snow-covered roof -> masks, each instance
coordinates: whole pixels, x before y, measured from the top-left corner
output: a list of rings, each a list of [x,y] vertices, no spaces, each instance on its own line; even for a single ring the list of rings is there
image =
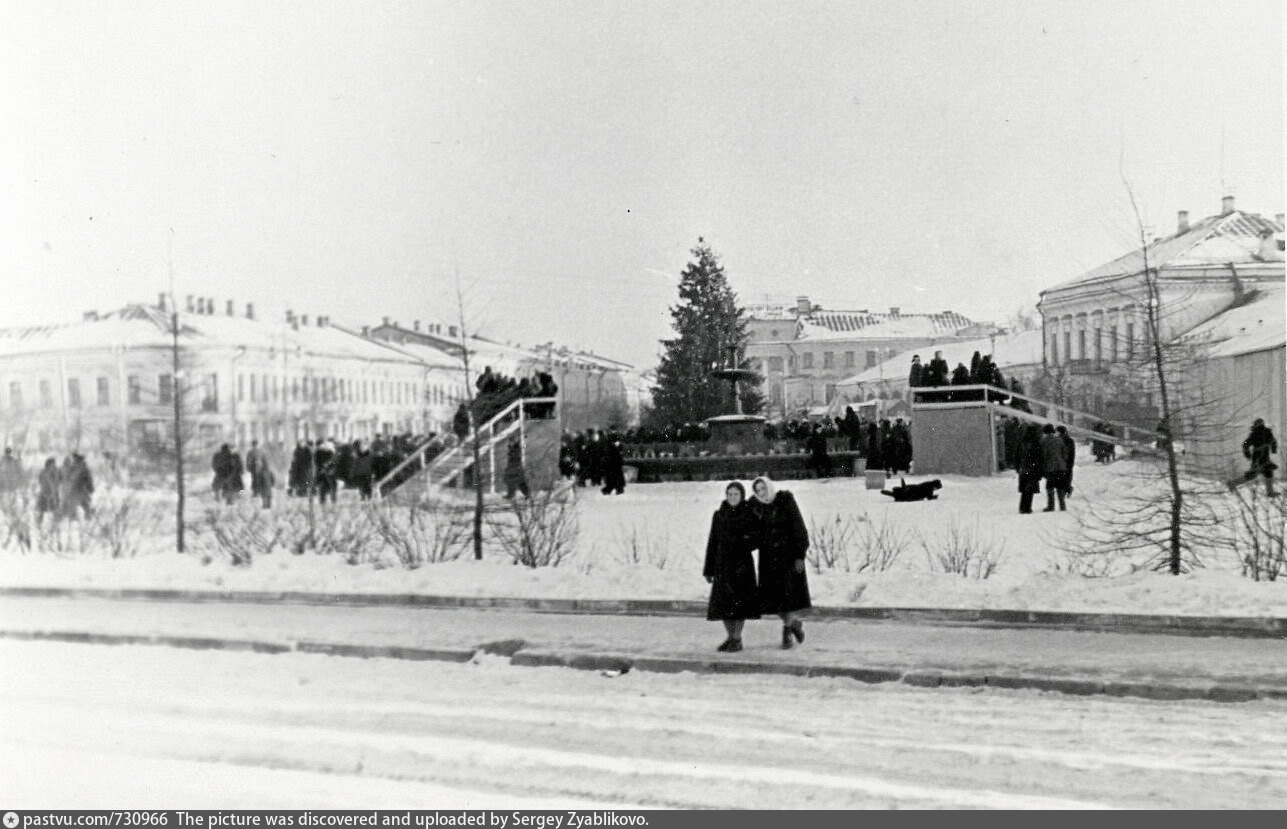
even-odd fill
[[[367,339],[341,326],[330,325],[293,327],[287,323],[233,316],[181,313],[180,318],[180,342],[185,345],[235,348],[240,347],[268,350],[283,349],[321,356],[378,361],[420,361],[386,344]],[[166,348],[171,347],[170,318],[168,313],[152,305],[132,304],[116,311],[65,324],[0,329],[0,355],[9,355],[119,348],[129,349]]]
[[[843,340],[930,339],[952,335],[962,329],[974,325],[972,321],[954,312],[947,312],[933,314],[901,314],[897,315],[870,313],[827,312],[810,316],[801,323],[799,339],[816,340]]]
[[[1209,216],[1191,225],[1188,230],[1150,243],[1142,250],[1138,248],[1072,279],[1046,289],[1045,293],[1109,279],[1141,273],[1146,252],[1150,268],[1178,269],[1202,266],[1257,263],[1263,261],[1257,255],[1261,246],[1261,233],[1266,230],[1279,235],[1284,231],[1282,224],[1254,213],[1234,210],[1226,214]]]
[[[1043,339],[1040,329],[999,336],[995,337],[995,347],[992,338],[987,338],[906,349],[875,366],[838,382],[837,387],[850,386],[906,377],[913,356],[919,354],[923,364],[927,364],[935,351],[941,351],[950,368],[961,362],[969,367],[974,352],[979,350],[980,354],[991,354],[995,363],[1003,370],[1020,366],[1041,364],[1043,356]]]
[[[1242,303],[1215,316],[1188,332],[1181,338],[1183,342],[1210,345],[1205,355],[1209,358],[1229,357],[1282,347],[1287,343],[1287,289],[1280,283],[1256,291]]]

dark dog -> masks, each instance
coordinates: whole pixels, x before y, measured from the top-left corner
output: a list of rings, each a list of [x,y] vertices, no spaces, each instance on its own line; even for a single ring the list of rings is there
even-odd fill
[[[891,497],[897,502],[906,502],[937,499],[935,491],[941,489],[943,485],[940,479],[935,479],[910,485],[906,484],[905,479],[900,478],[901,485],[890,490],[881,490],[882,494]]]

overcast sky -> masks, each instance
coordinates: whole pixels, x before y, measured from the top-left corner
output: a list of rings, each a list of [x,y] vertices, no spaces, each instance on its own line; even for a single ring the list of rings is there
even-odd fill
[[[454,321],[457,266],[469,324],[494,337],[530,345],[552,339],[644,365],[654,364],[680,273],[699,234],[711,241],[743,300],[804,294],[828,306],[957,312],[1000,321],[1043,288],[1124,252],[1133,231],[1118,166],[1121,157],[1157,235],[1173,232],[1176,210],[1212,215],[1229,185],[1242,208],[1270,215],[1283,210],[1283,9],[1278,0],[1259,2],[683,2],[65,2],[3,0],[0,23],[0,325],[57,320],[153,298],[167,287],[170,248],[176,291],[252,303],[275,320],[286,307],[354,324],[381,318]]]

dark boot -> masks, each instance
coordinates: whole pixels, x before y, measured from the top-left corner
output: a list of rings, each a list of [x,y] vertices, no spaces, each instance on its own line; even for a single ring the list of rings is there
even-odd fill
[[[801,620],[796,619],[790,627],[790,629],[797,642],[802,644],[805,639],[804,628]]]
[[[794,644],[792,628],[788,626],[783,626],[781,649],[786,650],[793,648]]]

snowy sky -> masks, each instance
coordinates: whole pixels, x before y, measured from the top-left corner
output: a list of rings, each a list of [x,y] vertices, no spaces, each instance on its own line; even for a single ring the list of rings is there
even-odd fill
[[[471,328],[525,345],[553,339],[645,365],[653,363],[679,272],[699,234],[714,244],[743,300],[806,294],[827,305],[962,313],[1001,320],[1039,290],[1121,253],[1133,236],[1118,164],[1122,157],[1156,234],[1172,233],[1177,209],[1212,215],[1229,184],[1242,208],[1271,215],[1283,206],[1283,11],[1279,2],[811,2],[194,2],[66,2],[6,0],[0,17],[0,326],[73,317],[165,291],[170,257],[177,291],[249,302],[275,320],[286,307],[357,324],[381,318],[454,321],[457,266]]]

